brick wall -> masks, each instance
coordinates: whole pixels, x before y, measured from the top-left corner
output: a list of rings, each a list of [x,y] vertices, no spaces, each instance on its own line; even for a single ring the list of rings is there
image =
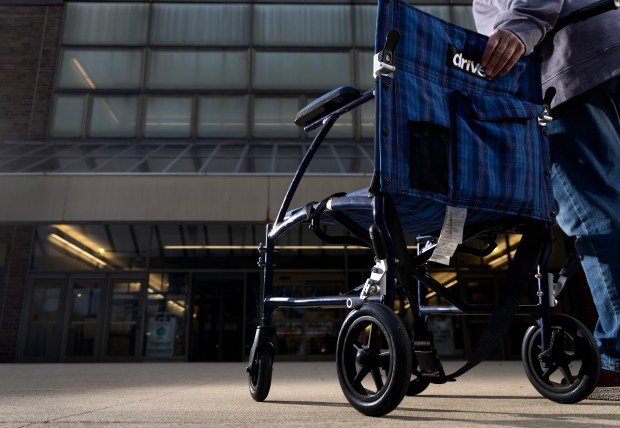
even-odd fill
[[[0,5],[0,141],[45,140],[47,132],[50,106],[56,63],[63,8],[62,3],[55,5],[25,5]],[[0,362],[15,362],[19,329],[34,226],[0,226]]]
[[[63,9],[62,5],[52,6],[0,6],[0,140],[41,140],[46,138],[50,105]]]
[[[17,345],[24,293],[31,251],[32,239],[34,230],[34,226],[0,226],[0,258],[0,362],[14,362],[16,358]]]

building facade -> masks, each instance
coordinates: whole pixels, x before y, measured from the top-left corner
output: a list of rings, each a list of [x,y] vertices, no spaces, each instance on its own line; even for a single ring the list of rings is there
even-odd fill
[[[313,135],[307,135],[291,121],[299,109],[329,90],[346,84],[371,89],[375,7],[371,0],[275,1],[186,1],[164,0],[124,1],[0,0],[0,77],[0,362],[40,362],[177,360],[188,361],[240,361],[246,358],[254,333],[260,276],[256,263],[266,223],[274,218],[289,181]],[[292,205],[318,200],[332,193],[368,187],[372,165],[373,109],[368,105],[342,118],[313,163]],[[364,281],[373,262],[368,250],[331,248],[303,229],[282,243],[282,256],[287,263],[277,280],[278,293],[301,295],[340,293]],[[344,313],[339,310],[279,311],[279,356],[292,359],[333,358],[335,338]],[[440,273],[447,284],[459,276],[471,294],[495,294],[502,271],[501,259],[489,268],[487,261],[464,259]],[[446,355],[466,356],[478,329],[476,320],[456,321],[439,319],[436,324]],[[470,0],[416,1],[422,9],[465,27],[473,28]],[[506,358],[518,354],[519,329],[497,354]],[[504,257],[514,243],[504,242]]]

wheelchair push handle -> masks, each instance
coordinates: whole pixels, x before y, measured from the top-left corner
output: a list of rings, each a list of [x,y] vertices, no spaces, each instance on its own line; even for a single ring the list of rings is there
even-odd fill
[[[600,0],[596,2],[572,12],[566,16],[560,19],[552,31],[556,32],[568,25],[580,22],[600,14],[620,8],[620,0]]]

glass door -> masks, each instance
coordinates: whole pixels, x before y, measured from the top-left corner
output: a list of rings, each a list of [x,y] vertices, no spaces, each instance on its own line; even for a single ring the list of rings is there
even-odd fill
[[[237,278],[233,275],[223,278],[218,278],[208,274],[195,274],[193,278],[192,291],[191,344],[190,360],[195,361],[242,361],[244,348],[242,331],[244,324],[244,282],[243,277]]]
[[[109,308],[110,313],[107,331],[106,351],[105,355],[107,359],[136,360],[140,357],[142,322],[142,314],[144,310],[144,281],[133,279],[111,279],[111,300]]]
[[[101,349],[101,335],[103,307],[104,302],[102,296],[106,295],[102,292],[104,285],[104,279],[72,279],[68,299],[68,310],[67,334],[65,346],[65,360],[70,361],[98,361]]]
[[[186,353],[186,336],[187,294],[189,274],[185,273],[150,273],[148,278],[147,297],[146,303],[143,354],[145,358],[154,359],[185,358]]]
[[[65,280],[32,280],[32,293],[30,299],[30,310],[23,354],[25,362],[58,362],[60,358],[60,344],[62,333],[62,320],[65,284]]]

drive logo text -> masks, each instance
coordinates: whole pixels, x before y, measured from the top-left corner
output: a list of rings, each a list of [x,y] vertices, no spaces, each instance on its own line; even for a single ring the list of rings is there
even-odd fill
[[[449,45],[447,50],[446,65],[464,72],[473,76],[487,80],[493,80],[484,74],[484,70],[480,64],[480,63],[468,58],[453,45]]]

